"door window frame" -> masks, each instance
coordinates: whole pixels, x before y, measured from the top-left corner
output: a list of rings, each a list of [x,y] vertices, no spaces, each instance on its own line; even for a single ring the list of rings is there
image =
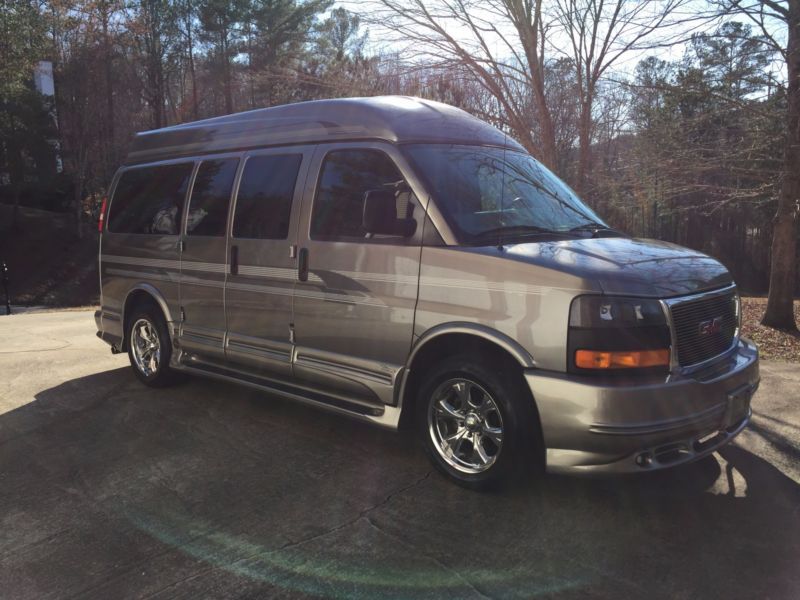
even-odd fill
[[[181,239],[188,241],[191,240],[212,240],[219,239],[226,240],[229,236],[233,213],[232,211],[235,194],[238,190],[238,184],[242,171],[244,153],[240,152],[228,153],[194,156],[190,159],[195,163],[191,178],[186,200],[184,214],[182,218],[181,233]],[[227,158],[237,158],[238,162],[231,187],[230,194],[228,198],[228,209],[226,217],[226,225],[222,235],[216,236],[189,234],[187,230],[190,205],[198,171],[202,162],[212,160],[225,159]]]
[[[237,175],[234,182],[234,189],[230,209],[227,236],[231,243],[251,242],[296,244],[297,235],[296,222],[299,209],[303,203],[303,198],[311,165],[314,157],[315,145],[302,145],[298,146],[280,146],[264,148],[248,151],[240,154],[241,158]],[[233,230],[239,196],[240,186],[246,164],[250,158],[265,156],[285,156],[288,155],[301,155],[301,160],[296,177],[292,193],[287,234],[284,238],[254,238],[234,237]]]
[[[362,141],[360,142],[336,142],[319,144],[312,159],[307,177],[308,185],[303,200],[301,231],[302,235],[301,245],[306,243],[353,244],[363,244],[389,246],[418,246],[422,244],[426,207],[430,210],[431,203],[426,201],[429,196],[408,162],[395,145],[387,142],[373,141]],[[344,150],[358,150],[379,151],[388,157],[395,166],[417,200],[413,203],[419,208],[414,215],[418,225],[413,235],[407,239],[397,236],[374,238],[366,238],[345,236],[341,237],[312,237],[311,232],[312,214],[318,197],[323,169],[327,156],[331,153]]]

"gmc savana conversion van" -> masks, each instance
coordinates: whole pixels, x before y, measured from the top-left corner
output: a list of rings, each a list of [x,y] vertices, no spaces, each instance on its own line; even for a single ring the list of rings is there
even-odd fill
[[[238,382],[393,429],[414,423],[435,466],[464,485],[481,486],[509,476],[513,469],[545,466],[549,471],[588,473],[648,471],[695,460],[733,439],[750,421],[750,400],[759,383],[757,348],[739,335],[740,305],[736,287],[727,270],[712,258],[671,244],[630,238],[611,229],[566,186],[502,132],[454,107],[415,98],[380,97],[307,102],[215,118],[139,134],[111,185],[110,201],[101,218],[101,308],[96,314],[98,334],[116,352],[127,351],[136,376],[148,386],[163,386],[183,372]]]

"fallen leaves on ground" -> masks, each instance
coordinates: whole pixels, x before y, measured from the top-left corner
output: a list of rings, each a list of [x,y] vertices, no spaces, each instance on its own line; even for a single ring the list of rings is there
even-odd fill
[[[800,335],[792,334],[761,325],[760,321],[766,308],[767,299],[755,297],[742,297],[742,335],[753,340],[759,348],[761,358],[782,360],[800,363]],[[795,319],[800,323],[800,301],[796,301],[794,305]]]

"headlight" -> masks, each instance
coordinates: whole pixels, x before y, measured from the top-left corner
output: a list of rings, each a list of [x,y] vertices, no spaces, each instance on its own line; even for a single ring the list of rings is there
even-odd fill
[[[580,296],[575,298],[571,306],[570,317],[570,326],[584,328],[598,327],[607,328],[648,326],[666,325],[665,316],[659,301],[650,299],[597,296]]]
[[[568,367],[573,372],[593,372],[623,369],[645,369],[665,372],[669,365],[671,340],[667,321],[660,302],[653,299],[631,298],[595,295],[575,297],[570,308],[568,348]]]

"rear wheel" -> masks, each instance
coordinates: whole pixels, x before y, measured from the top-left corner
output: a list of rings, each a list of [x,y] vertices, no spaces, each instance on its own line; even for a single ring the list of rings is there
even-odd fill
[[[505,364],[493,364],[485,366],[469,356],[455,356],[435,367],[425,376],[417,403],[417,423],[426,451],[438,469],[464,486],[475,488],[485,488],[508,480],[515,471],[534,472],[540,463],[540,439],[538,419],[529,392],[521,385],[519,373]]]
[[[162,387],[176,382],[179,376],[169,365],[172,351],[170,338],[166,324],[160,312],[150,307],[136,310],[129,321],[128,338],[128,352],[130,361],[137,378],[148,386],[155,387]]]

